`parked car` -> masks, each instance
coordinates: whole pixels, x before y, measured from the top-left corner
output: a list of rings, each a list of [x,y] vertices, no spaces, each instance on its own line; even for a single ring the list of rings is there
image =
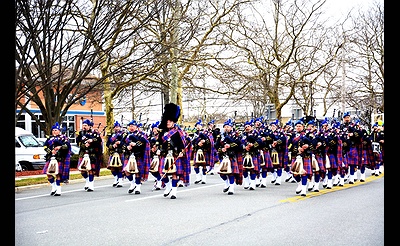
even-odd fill
[[[47,138],[37,138],[37,139],[42,145],[43,147],[44,145],[44,144]]]
[[[15,127],[15,158],[16,162],[20,165],[22,170],[39,170],[44,168],[45,162],[45,157],[46,153],[42,145],[32,133],[23,129],[19,127]],[[17,169],[17,163],[16,166]]]
[[[80,148],[78,146],[71,144],[71,151],[70,164],[70,168],[77,168],[79,157],[79,152]]]
[[[21,172],[22,171],[22,167],[18,161],[16,161],[15,168],[16,173],[17,172]]]

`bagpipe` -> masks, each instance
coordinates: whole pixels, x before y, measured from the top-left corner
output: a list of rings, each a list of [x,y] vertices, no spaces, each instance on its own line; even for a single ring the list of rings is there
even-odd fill
[[[54,156],[56,159],[65,158],[68,153],[68,149],[64,149],[60,148],[55,154],[52,154],[52,152],[56,147],[63,146],[65,143],[62,137],[56,136],[54,138],[54,136],[48,139],[50,140],[46,141],[48,142],[50,146],[50,150],[52,150],[46,154],[45,159],[47,160]]]
[[[132,133],[128,134],[126,138],[125,143],[130,144],[130,143],[134,143],[136,144],[135,146],[131,146],[132,148],[135,147],[144,146],[143,144],[142,146],[142,141],[139,136],[135,133]],[[133,151],[131,148],[130,153],[134,152]],[[127,149],[124,150],[127,151]],[[138,152],[137,150],[136,152]]]

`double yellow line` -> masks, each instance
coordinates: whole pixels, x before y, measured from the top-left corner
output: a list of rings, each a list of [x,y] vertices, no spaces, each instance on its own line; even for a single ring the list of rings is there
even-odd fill
[[[322,189],[318,192],[314,192],[312,191],[308,192],[306,196],[302,196],[298,195],[294,197],[292,197],[285,199],[279,201],[283,203],[289,202],[290,203],[299,201],[307,199],[312,197],[319,196],[324,194],[346,189],[360,185],[382,178],[384,176],[384,172],[383,172],[378,176],[372,175],[366,178],[365,182],[361,182],[358,180],[353,184],[346,184],[345,182],[344,186],[333,186],[332,189],[328,189],[324,188]]]

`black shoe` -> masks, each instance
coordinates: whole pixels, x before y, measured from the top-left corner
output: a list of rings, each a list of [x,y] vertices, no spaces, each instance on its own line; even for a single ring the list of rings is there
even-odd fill
[[[206,182],[202,181],[201,184],[206,184]]]
[[[176,199],[176,196],[174,195],[172,195],[170,199]]]
[[[119,182],[115,183],[113,183],[112,186],[115,187],[117,186]]]
[[[276,182],[276,178],[275,180],[271,180],[271,183],[275,183]]]
[[[118,188],[123,187],[123,185],[119,184],[115,187]]]
[[[365,182],[365,180],[364,179],[360,179],[360,182]]]
[[[279,183],[275,183],[275,185],[282,185]]]
[[[94,190],[89,188],[85,191],[90,192],[92,192]]]
[[[162,195],[164,195],[164,197],[170,196],[169,195],[172,189],[167,193]]]
[[[354,182],[353,181],[349,181],[349,184],[354,184]]]
[[[201,182],[201,180],[197,181],[193,182],[196,184],[197,184]]]
[[[89,188],[86,186],[85,185],[84,190],[87,190]]]
[[[305,194],[301,194],[301,196],[305,197],[307,195]]]
[[[141,192],[137,190],[136,192],[135,190],[135,194],[140,194]]]
[[[288,182],[294,177],[290,176],[289,178],[285,179],[285,182]]]
[[[51,192],[50,195],[53,196],[57,193],[54,191],[55,192]]]
[[[223,190],[224,193],[228,191],[229,189],[229,187],[225,188]]]
[[[55,196],[60,196],[62,195],[57,193],[55,194],[53,195]]]
[[[134,189],[135,191],[136,185],[133,189],[129,189],[128,192],[129,194],[133,193]]]
[[[231,192],[228,192],[228,195],[233,195],[235,193]]]
[[[261,187],[259,188],[266,188],[267,186],[263,184],[259,186]]]
[[[295,180],[291,180],[290,184],[291,183],[296,183],[296,181]]]
[[[249,190],[256,190],[252,187],[250,187]]]

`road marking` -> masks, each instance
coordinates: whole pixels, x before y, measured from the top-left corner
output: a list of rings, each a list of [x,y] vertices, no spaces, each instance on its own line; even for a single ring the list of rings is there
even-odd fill
[[[327,189],[325,188],[317,192],[310,191],[307,195],[308,196],[301,196],[299,195],[292,197],[286,199],[280,200],[281,203],[290,202],[290,203],[299,201],[318,196],[328,193],[350,188],[367,183],[383,177],[385,175],[382,173],[378,176],[371,176],[366,178],[364,183],[359,181],[359,180],[353,184],[346,184],[345,182],[344,186],[333,186],[332,189]]]

